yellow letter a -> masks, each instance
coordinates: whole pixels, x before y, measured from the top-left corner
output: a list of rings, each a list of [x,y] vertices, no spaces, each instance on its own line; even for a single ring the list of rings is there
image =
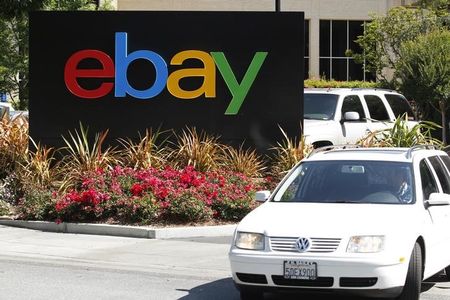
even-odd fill
[[[203,62],[205,68],[197,68],[183,69],[172,72],[168,78],[167,83],[167,87],[170,93],[177,98],[186,99],[193,99],[205,94],[205,97],[210,98],[214,98],[216,93],[215,88],[215,63],[211,56],[206,52],[195,50],[190,50],[177,53],[171,60],[171,65],[180,65],[187,59],[197,59]],[[196,90],[188,91],[181,89],[179,82],[181,79],[187,77],[204,77],[203,84],[201,87]]]

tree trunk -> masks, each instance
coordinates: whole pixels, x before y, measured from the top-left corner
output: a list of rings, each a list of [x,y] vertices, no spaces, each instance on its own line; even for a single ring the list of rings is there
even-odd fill
[[[441,114],[442,132],[442,140],[445,147],[447,145],[446,132],[446,127],[447,129],[446,122],[446,113],[445,104],[443,100],[439,101],[439,105]]]

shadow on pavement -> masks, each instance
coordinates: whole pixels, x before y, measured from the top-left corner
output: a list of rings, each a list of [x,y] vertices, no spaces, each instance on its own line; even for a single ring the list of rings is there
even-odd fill
[[[205,284],[195,287],[189,290],[186,290],[189,294],[178,299],[187,300],[208,300],[212,299],[217,300],[240,300],[239,291],[235,287],[232,278],[230,277]],[[294,300],[303,299],[326,300],[375,300],[379,298],[352,297],[347,295],[326,294],[322,294],[303,292],[284,292],[280,293],[264,293],[264,300]],[[443,276],[436,276],[427,281],[422,284],[422,292],[425,292],[432,288],[437,282],[442,282],[446,280],[445,275]]]
[[[205,284],[198,286],[188,290],[189,294],[183,297],[179,298],[185,300],[212,300],[210,299],[219,300],[239,300],[240,298],[238,290],[235,287],[233,281],[231,277],[222,279]]]

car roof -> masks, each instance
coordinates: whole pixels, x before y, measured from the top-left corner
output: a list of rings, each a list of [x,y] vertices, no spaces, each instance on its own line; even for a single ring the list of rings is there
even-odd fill
[[[407,162],[411,162],[416,159],[420,159],[431,156],[440,155],[447,155],[444,151],[433,149],[426,149],[426,145],[409,148],[388,148],[384,147],[376,148],[359,148],[354,146],[346,149],[345,146],[331,146],[327,149],[321,150],[320,148],[312,152],[304,161],[346,160],[378,161]]]
[[[351,92],[353,93],[364,92],[377,93],[381,93],[385,94],[386,93],[397,94],[401,94],[394,90],[375,88],[304,88],[304,93],[312,93],[333,94],[347,94]]]

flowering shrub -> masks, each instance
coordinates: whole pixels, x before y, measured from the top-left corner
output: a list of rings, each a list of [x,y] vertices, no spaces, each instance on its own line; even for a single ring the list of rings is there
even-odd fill
[[[191,167],[187,167],[181,170],[176,170],[169,167],[163,170],[151,168],[143,170],[135,170],[118,166],[109,171],[100,170],[83,174],[82,185],[56,198],[55,209],[58,220],[67,221],[102,221],[106,220],[123,223],[135,223],[148,224],[154,222],[189,222],[208,221],[214,219],[224,221],[235,221],[241,218],[255,207],[253,197],[256,187],[252,180],[239,173],[224,171],[216,171],[200,172]]]

